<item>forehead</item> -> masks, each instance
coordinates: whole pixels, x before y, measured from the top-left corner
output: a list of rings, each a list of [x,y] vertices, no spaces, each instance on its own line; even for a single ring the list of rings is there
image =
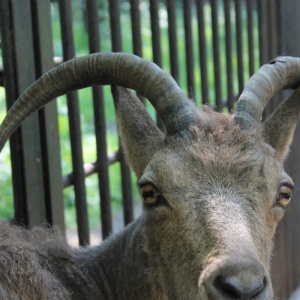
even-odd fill
[[[260,185],[265,184],[263,180],[267,175],[274,182],[280,180],[280,177],[285,176],[282,167],[277,161],[275,157],[275,151],[262,140],[258,130],[246,131],[241,131],[236,125],[226,121],[214,126],[214,128],[196,126],[191,129],[191,138],[188,140],[184,140],[172,138],[168,140],[167,144],[153,159],[150,163],[149,168],[156,173],[155,175],[159,183],[171,184],[183,187],[185,185],[190,186],[194,184],[199,184],[199,181],[225,185],[235,185],[238,183],[246,186],[252,184]]]

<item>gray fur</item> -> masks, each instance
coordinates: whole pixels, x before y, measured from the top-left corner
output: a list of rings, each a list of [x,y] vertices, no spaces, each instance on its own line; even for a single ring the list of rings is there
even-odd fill
[[[196,123],[188,129],[187,134],[166,137],[158,130],[136,98],[123,89],[114,90],[119,127],[128,159],[138,176],[140,184],[151,184],[159,190],[160,198],[158,205],[146,206],[144,214],[118,234],[112,236],[97,247],[73,248],[68,246],[54,230],[37,228],[30,231],[2,223],[0,231],[0,299],[81,299],[125,299],[184,299],[253,299],[260,300],[273,298],[270,270],[270,262],[273,245],[272,241],[277,224],[284,214],[284,209],[275,203],[279,188],[282,182],[292,185],[292,181],[284,171],[278,155],[282,158],[289,147],[282,147],[282,143],[289,143],[294,124],[280,132],[281,143],[276,150],[276,143],[272,143],[273,148],[266,142],[274,140],[261,125],[242,131],[230,115],[216,113],[206,108],[202,110],[193,107]],[[243,296],[234,295],[217,280],[224,278],[245,288]],[[262,278],[264,287],[255,294],[247,289]],[[276,112],[268,123],[277,124],[276,118],[281,118]]]

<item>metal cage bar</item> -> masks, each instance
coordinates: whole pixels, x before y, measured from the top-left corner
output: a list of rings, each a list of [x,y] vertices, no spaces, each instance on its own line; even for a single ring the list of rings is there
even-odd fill
[[[92,88],[93,98],[94,124],[96,141],[97,163],[97,172],[99,184],[100,196],[101,219],[102,235],[104,239],[112,233],[112,221],[111,202],[109,182],[109,164],[107,151],[106,132],[105,111],[103,90],[101,86],[95,86]],[[98,4],[98,0],[86,0],[87,26],[89,41],[89,49],[90,53],[100,52],[100,36],[99,27]]]
[[[233,81],[233,77],[232,56],[232,39],[231,30],[232,32],[231,25],[231,11],[230,13],[231,6],[231,2],[229,1],[224,1],[224,5],[225,25],[225,38],[226,50],[226,66],[227,88],[227,106],[229,111],[233,110],[234,102]]]
[[[249,77],[253,75],[255,71],[254,70],[254,49],[253,22],[253,1],[249,0],[247,0],[246,4],[247,10],[247,27],[248,47],[248,57],[249,73]]]
[[[167,0],[166,3],[168,18],[168,28],[169,46],[170,60],[171,74],[176,81],[179,82],[179,78],[178,57],[178,53],[177,38],[176,17],[176,1],[174,0]]]
[[[237,58],[237,62],[238,80],[239,93],[240,95],[243,90],[244,86],[244,74],[243,51],[244,51],[243,47],[242,32],[243,32],[241,16],[241,1],[239,0],[234,0],[235,6],[235,10],[236,30],[236,38]]]
[[[194,99],[195,95],[195,91],[194,66],[193,41],[192,28],[192,17],[191,13],[192,9],[192,4],[191,0],[185,0],[187,1],[183,1],[183,11],[184,19],[185,41],[185,46],[186,66],[187,88],[189,98]]]
[[[133,220],[133,210],[131,180],[130,169],[127,163],[126,163],[123,151],[121,144],[119,144],[119,155],[121,171],[121,178],[123,201],[123,206],[124,224],[127,224]],[[110,18],[111,30],[112,46],[112,50],[116,52],[117,51],[122,51],[122,42],[120,20],[120,12],[119,1],[111,0],[109,2]]]
[[[75,202],[77,221],[77,227],[80,246],[81,245],[89,244],[90,240],[89,233],[89,228],[87,208],[87,204],[85,182],[85,178],[83,166],[83,157],[81,133],[80,115],[78,99],[78,93],[74,91],[67,94],[67,101],[69,120],[70,139],[71,145],[72,161],[74,177],[74,182]],[[72,28],[72,15],[71,2],[68,0],[59,1],[60,20],[64,61],[75,57],[75,52]]]
[[[41,145],[43,164],[44,183],[45,193],[46,219],[48,223],[58,226],[62,232],[65,232],[65,227],[64,208],[62,176],[60,149],[58,126],[58,118],[56,101],[52,101],[39,112],[39,118]],[[36,70],[36,79],[54,66],[53,58],[51,21],[50,4],[50,0],[31,0],[32,10],[33,34],[34,39]]]
[[[220,47],[219,32],[218,17],[219,1],[217,0],[211,0],[211,13],[212,25],[213,53],[214,75],[215,98],[215,103],[216,109],[220,111],[222,109],[222,105],[221,76],[220,55]]]
[[[204,14],[204,5],[205,1],[203,0],[196,0],[197,10],[198,31],[199,47],[199,54],[200,68],[201,84],[202,104],[207,104],[208,102],[209,95],[208,94],[208,81],[207,60],[207,49],[205,31],[206,25],[205,27]]]

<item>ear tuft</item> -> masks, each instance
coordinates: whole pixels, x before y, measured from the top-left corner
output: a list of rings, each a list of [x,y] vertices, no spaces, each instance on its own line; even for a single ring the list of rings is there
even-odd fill
[[[161,148],[164,143],[165,137],[163,133],[158,128],[150,117],[145,107],[141,102],[139,98],[131,93],[125,88],[116,86],[112,86],[112,91],[116,112],[118,125],[122,143],[124,147],[125,155],[128,162],[132,167],[138,178],[140,178],[145,168],[157,150]]]

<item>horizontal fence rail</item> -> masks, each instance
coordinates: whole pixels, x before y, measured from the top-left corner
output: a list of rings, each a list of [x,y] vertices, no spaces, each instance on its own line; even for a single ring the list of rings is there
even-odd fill
[[[48,69],[74,57],[102,51],[129,52],[151,60],[171,74],[186,93],[198,105],[207,104],[220,111],[233,111],[236,100],[250,76],[263,64],[276,56],[286,53],[285,23],[287,16],[283,0],[192,0],[182,1],[168,0],[162,1],[122,0],[56,0],[0,0],[1,42],[3,67],[0,65],[0,86],[5,87],[5,93],[0,88],[0,103],[3,117],[5,98],[8,107],[27,86]],[[36,116],[31,125],[24,125],[11,139],[11,151],[13,193],[13,209],[16,222],[30,226],[46,221],[51,224],[59,226],[64,233],[66,223],[76,224],[79,245],[90,244],[90,228],[95,226],[90,215],[97,215],[96,225],[102,230],[102,239],[129,223],[142,211],[135,181],[125,160],[115,121],[110,88],[98,86],[70,93]],[[284,236],[288,231],[288,227],[281,226],[273,265],[274,283],[277,297],[286,297],[299,282],[295,279],[291,284],[282,284],[291,276],[291,270],[282,266],[281,257],[286,249],[293,250],[284,244]],[[164,128],[160,119],[146,101],[139,96],[160,128]],[[122,206],[122,223],[114,222]],[[69,215],[63,213],[70,208],[75,218],[68,221]],[[27,159],[33,152],[41,163]],[[274,109],[271,104],[266,110],[266,116]],[[29,199],[45,199],[32,204]],[[27,184],[34,178],[31,170],[36,170],[34,182]],[[21,31],[26,22],[28,32]],[[35,127],[36,132],[31,134],[31,126]],[[42,21],[44,15],[49,17]],[[25,137],[32,142],[27,143]]]

